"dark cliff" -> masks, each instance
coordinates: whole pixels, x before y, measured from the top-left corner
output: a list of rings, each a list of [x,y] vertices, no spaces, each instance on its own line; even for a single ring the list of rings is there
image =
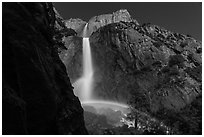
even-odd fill
[[[148,24],[139,25],[136,20],[117,20],[116,22],[112,22],[105,24],[100,24],[91,28],[90,24],[90,42],[94,67],[94,95],[98,98],[113,100],[129,103],[137,109],[156,117],[172,128],[176,134],[201,134],[202,116],[202,76],[202,61],[201,57],[202,53],[202,44],[190,36],[172,32],[156,25]],[[66,64],[67,70],[70,75],[71,83],[81,76],[82,69],[81,67],[82,51],[81,38],[73,36],[66,39],[66,43],[67,51],[63,51],[60,56],[64,63]],[[100,18],[106,18],[106,15],[101,15]],[[94,25],[94,21],[89,23]]]
[[[59,49],[65,48],[62,41],[61,42],[63,36],[77,35],[75,31],[65,27],[63,20],[53,7],[51,3],[2,3],[3,9],[2,11],[3,15],[2,29],[3,28],[3,45],[2,49],[3,55],[3,68],[2,75],[3,73],[2,108],[2,133],[5,134],[87,134],[87,133],[84,123],[83,110],[77,97],[73,93],[73,88],[67,75],[66,68],[59,58],[58,53]]]

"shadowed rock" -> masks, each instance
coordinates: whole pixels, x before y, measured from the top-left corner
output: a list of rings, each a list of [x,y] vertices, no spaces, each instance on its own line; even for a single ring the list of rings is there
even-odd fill
[[[84,123],[83,114],[83,110],[77,97],[73,93],[73,88],[68,78],[65,66],[61,61],[58,55],[58,49],[60,49],[64,46],[61,38],[64,36],[76,35],[74,31],[66,28],[61,17],[56,14],[51,3],[3,3],[3,11],[2,9],[3,17],[2,25],[3,31],[3,42],[2,46],[3,60],[2,75],[3,73],[2,107],[2,133],[5,134],[81,134],[87,134],[87,133]]]

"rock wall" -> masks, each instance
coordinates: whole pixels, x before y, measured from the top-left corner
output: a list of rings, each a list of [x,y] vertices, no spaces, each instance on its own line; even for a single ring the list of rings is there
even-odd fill
[[[122,23],[111,24],[101,28],[96,32],[91,35],[90,40],[92,49],[92,53],[95,66],[96,81],[96,86],[95,90],[104,96],[117,98],[117,100],[129,100],[133,94],[127,94],[130,92],[138,92],[143,93],[149,105],[150,110],[154,112],[158,111],[160,107],[166,107],[164,108],[179,110],[194,100],[197,96],[201,94],[201,70],[202,66],[201,55],[201,43],[192,38],[165,30],[157,26],[153,25],[136,26],[126,22]],[[186,45],[183,47],[183,42]]]
[[[63,36],[68,36],[77,34],[74,30],[68,29],[65,26],[62,19],[59,14],[57,14],[55,9],[53,9],[52,3],[3,3],[2,17],[3,39],[2,49],[3,57],[3,68],[2,72],[3,76],[2,105],[2,134],[38,134],[36,135],[44,134],[87,134],[87,133],[84,123],[83,110],[77,97],[73,93],[73,88],[71,84],[64,65],[58,55],[58,49],[65,48],[61,40]]]
[[[87,30],[87,37],[88,37],[99,28],[112,23],[116,23],[121,21],[128,22],[133,22],[138,25],[139,24],[135,19],[131,18],[131,16],[127,10],[126,9],[122,9],[117,11],[110,14],[105,14],[92,17],[88,22],[86,22],[80,19],[72,19],[66,20],[66,26],[69,28],[73,29],[77,32],[79,37],[82,37],[83,31],[83,29],[86,23],[88,23]]]
[[[126,9],[122,9],[120,10],[119,10],[110,14],[99,15],[91,18],[88,22],[88,28],[87,26],[88,33],[87,31],[87,36],[89,36],[98,29],[99,29],[99,28],[112,23],[116,23],[121,21],[128,22],[135,22],[133,23],[138,24],[138,22],[136,20],[132,19],[129,13]]]
[[[171,127],[181,131],[181,134],[200,134],[201,128],[201,117],[202,81],[202,46],[201,42],[189,36],[172,32],[158,26],[150,24],[146,24],[140,25],[133,20],[128,20],[129,14],[123,18],[118,17],[117,22],[102,23],[91,28],[95,31],[90,31],[90,42],[94,67],[94,97],[103,99],[129,103],[137,109],[146,113],[147,113],[167,122]],[[80,70],[82,55],[81,46],[79,42],[81,40],[77,38],[68,40],[66,47],[70,49],[70,50],[61,54],[62,60],[65,59],[64,62],[70,62],[66,65],[68,73],[70,72],[70,78],[73,83],[81,75],[82,67]],[[101,15],[99,21],[110,20],[109,16],[105,15]],[[64,58],[67,52],[73,52],[72,56]],[[93,18],[89,26],[96,23],[96,17]],[[181,129],[185,126],[185,130]],[[81,60],[76,62],[75,60]],[[127,18],[127,20],[122,19]],[[178,124],[180,122],[183,124]]]
[[[68,28],[70,28],[76,31],[78,36],[82,37],[84,26],[85,26],[87,22],[84,21],[80,19],[70,19],[65,21],[67,29]]]

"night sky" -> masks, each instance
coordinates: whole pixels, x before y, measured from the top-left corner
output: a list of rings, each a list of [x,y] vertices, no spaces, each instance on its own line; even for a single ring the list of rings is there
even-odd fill
[[[165,28],[170,31],[177,32],[184,34],[189,34],[193,37],[198,40],[202,40],[202,3],[174,3],[166,3],[168,2],[162,3],[156,2],[152,3],[148,2],[126,2],[128,3],[122,2],[94,2],[96,3],[90,2],[75,2],[77,3],[69,2],[65,3],[61,2],[54,3],[57,10],[61,15],[64,19],[75,18],[79,18],[83,20],[88,21],[92,17],[98,15],[104,14],[111,13],[120,9],[127,9],[132,17],[137,20],[140,24],[149,23],[157,25]]]

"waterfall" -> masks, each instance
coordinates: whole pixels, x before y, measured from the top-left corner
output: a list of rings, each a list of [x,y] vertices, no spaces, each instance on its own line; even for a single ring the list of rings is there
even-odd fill
[[[91,99],[92,90],[93,84],[92,86],[93,78],[93,69],[91,55],[91,51],[90,47],[89,38],[86,37],[87,29],[87,23],[83,31],[83,74],[81,78],[80,78],[73,84],[74,88],[74,93],[79,97],[80,101],[87,101]]]
[[[103,115],[107,117],[110,117],[109,113],[110,114],[114,116],[111,117],[113,118],[118,111],[122,113],[120,115],[116,115],[116,119],[120,119],[114,123],[111,123],[115,126],[120,126],[125,124],[129,126],[127,127],[135,127],[135,120],[131,121],[126,120],[127,114],[130,113],[129,106],[125,104],[117,102],[105,100],[99,100],[95,95],[93,98],[93,91],[92,93],[93,85],[93,76],[94,72],[93,69],[91,51],[89,39],[87,36],[87,23],[83,31],[83,49],[82,51],[83,57],[82,61],[83,65],[83,70],[82,75],[77,81],[73,83],[74,89],[74,93],[77,97],[78,96],[83,108],[87,111],[89,112],[91,110],[86,109],[87,107],[85,106],[89,106],[96,110],[95,114],[98,115]],[[111,119],[109,119],[107,118],[107,119],[111,121]],[[92,110],[91,113],[93,113]]]

